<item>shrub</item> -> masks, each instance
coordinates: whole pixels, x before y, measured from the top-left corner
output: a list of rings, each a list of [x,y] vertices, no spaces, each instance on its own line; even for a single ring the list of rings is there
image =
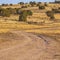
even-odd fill
[[[10,14],[9,10],[5,9],[4,9],[2,13],[2,16],[9,17],[10,15]]]
[[[39,6],[39,9],[45,9],[45,6]]]
[[[27,10],[27,14],[30,16],[32,16],[32,14],[33,14],[31,10]]]
[[[17,8],[16,11],[17,14],[20,14],[21,13],[21,9],[19,8]]]
[[[12,8],[7,8],[7,9],[10,13],[11,14],[17,14],[16,9]]]
[[[27,8],[27,6],[23,6],[20,8]]]
[[[19,21],[27,21],[27,16],[33,15],[31,14],[33,13],[29,10],[23,10],[25,11],[21,11],[19,18]]]
[[[53,13],[60,13],[60,10],[58,9],[53,9],[51,10],[55,12]]]
[[[20,15],[19,17],[19,21],[27,21],[27,14],[24,10]]]
[[[49,18],[50,16],[50,19],[54,19],[54,12],[52,11],[47,11],[46,13]]]
[[[8,6],[8,4],[2,4],[2,6]]]
[[[27,21],[27,16],[23,15],[20,15],[19,17],[19,21],[25,21],[23,22]]]
[[[32,16],[32,14],[33,14],[31,10],[25,10],[21,11],[20,9],[20,15],[24,14],[25,12],[25,16],[26,15],[29,16],[27,15]]]
[[[11,16],[10,15],[10,11],[6,9],[1,8],[0,11],[0,16],[7,17]]]

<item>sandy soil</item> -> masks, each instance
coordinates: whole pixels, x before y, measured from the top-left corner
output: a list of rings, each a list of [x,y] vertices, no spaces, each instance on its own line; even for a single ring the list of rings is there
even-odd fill
[[[60,43],[55,41],[55,40],[49,37],[42,35],[38,35],[40,36],[31,33],[27,33],[19,31],[9,31],[11,32],[4,33],[0,33],[0,60],[60,60],[60,50],[59,46],[60,48]]]

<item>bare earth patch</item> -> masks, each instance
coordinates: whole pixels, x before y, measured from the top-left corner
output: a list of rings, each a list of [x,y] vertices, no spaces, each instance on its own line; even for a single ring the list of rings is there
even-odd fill
[[[11,32],[4,33],[0,33],[0,60],[60,60],[60,47],[59,49],[60,45],[60,44],[53,39],[49,37],[42,35],[39,36],[31,33],[27,33],[19,31],[9,31]]]

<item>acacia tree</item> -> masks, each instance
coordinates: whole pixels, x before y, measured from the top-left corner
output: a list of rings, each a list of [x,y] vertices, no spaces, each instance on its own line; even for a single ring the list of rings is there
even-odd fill
[[[27,19],[27,13],[28,12],[25,11],[21,12],[21,13],[19,17],[19,21],[26,21]]]
[[[24,2],[20,2],[17,4],[24,5]]]
[[[33,2],[31,1],[28,3],[32,6],[36,5],[36,2],[34,0]]]
[[[32,11],[28,10],[23,11],[21,12],[19,17],[19,21],[27,21],[27,16],[31,16],[32,15]]]

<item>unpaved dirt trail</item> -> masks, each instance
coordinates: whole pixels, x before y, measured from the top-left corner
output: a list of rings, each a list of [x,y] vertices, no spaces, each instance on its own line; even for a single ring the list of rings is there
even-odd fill
[[[5,40],[3,39],[7,40],[5,39],[9,40],[5,42],[5,41],[0,43],[0,60],[60,60],[60,47],[59,49],[60,45],[59,42],[57,42],[54,40],[48,37],[42,35],[38,36],[31,33],[27,33],[19,31],[10,31],[12,32],[8,33],[8,36],[6,32],[6,34],[0,34],[0,39],[1,39]],[[9,34],[11,33],[14,35]]]

